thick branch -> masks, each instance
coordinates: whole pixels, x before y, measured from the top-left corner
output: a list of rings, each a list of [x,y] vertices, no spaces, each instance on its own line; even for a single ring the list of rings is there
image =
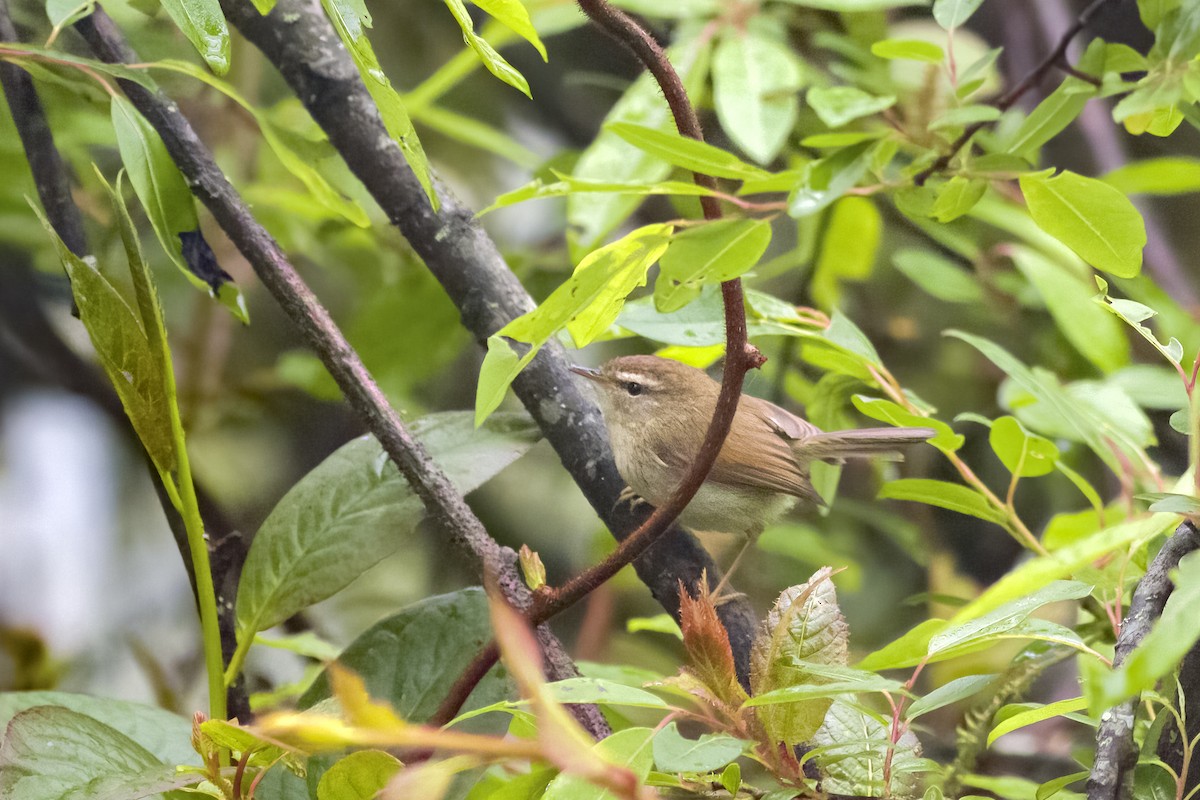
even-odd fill
[[[721,284],[726,326],[726,360],[721,390],[703,442],[689,470],[670,498],[661,506],[604,561],[569,580],[565,585],[537,593],[529,618],[536,625],[574,604],[636,559],[662,537],[703,484],[729,432],[737,407],[746,371],[762,364],[762,355],[748,343],[744,303],[740,281],[735,279]],[[661,48],[648,33],[623,12],[600,0],[578,0],[579,5],[592,21],[634,52],[658,82],[681,134],[702,141],[703,137],[699,120],[680,79]],[[494,642],[481,652],[453,686],[434,718],[448,723],[499,654]],[[722,209],[713,197],[704,197],[701,202],[706,220],[720,219]],[[708,188],[716,188],[713,177],[695,172],[695,183]],[[748,686],[748,680],[739,663],[739,676]]]
[[[161,93],[127,81],[119,82],[132,103],[157,131],[190,186],[248,262],[337,383],[349,403],[421,499],[434,523],[469,557],[480,574],[494,572],[504,596],[517,608],[528,608],[531,595],[513,568],[514,554],[494,541],[447,477],[412,436],[329,315],[264,228],[257,222],[173,101]],[[98,56],[108,62],[137,62],[136,56],[106,13],[100,8],[76,26]],[[549,662],[560,667],[567,662],[560,645],[546,629],[538,632]],[[594,734],[602,735],[608,728],[594,710],[584,722]]]
[[[467,210],[443,187],[439,187],[441,212],[434,212],[398,148],[391,144],[375,106],[317,0],[281,0],[265,18],[247,0],[223,0],[227,18],[273,62],[350,167],[437,278],[460,311],[464,324],[481,343],[512,319],[534,308],[533,302],[503,260],[497,248]],[[582,393],[557,344],[547,345],[514,382],[514,391],[536,420],[586,497],[618,540],[626,540],[646,520],[645,515],[617,502],[624,484],[613,463],[603,423],[595,404]],[[633,561],[639,575],[664,607],[678,616],[677,581],[696,587],[704,571],[713,579],[718,572],[710,557],[688,532],[670,525],[659,542],[640,540],[641,557]],[[720,607],[721,618],[730,634],[740,673],[748,676],[748,656],[755,623],[749,603],[737,599]],[[727,364],[727,380],[741,382],[743,355],[739,346]],[[654,522],[657,527],[667,522],[664,513]]]
[[[1184,522],[1167,541],[1153,560],[1136,588],[1116,643],[1114,666],[1120,666],[1146,635],[1161,614],[1173,588],[1170,576],[1182,557],[1200,547],[1200,531],[1189,522]],[[1138,755],[1133,738],[1133,727],[1137,701],[1136,696],[1103,713],[1096,735],[1096,755],[1087,786],[1087,800],[1128,800],[1132,797],[1133,777]]]
[[[1082,80],[1098,83],[1095,78],[1081,74],[1066,63],[1066,52],[1071,42],[1085,27],[1097,11],[1110,0],[1093,0],[1076,18],[1072,24],[1062,34],[1057,44],[1048,55],[1013,87],[993,104],[1001,112],[1006,111],[1015,105],[1024,95],[1038,84],[1055,67],[1062,68]],[[958,153],[988,122],[980,121],[967,126],[946,152],[933,163],[914,177],[914,183],[920,187],[933,175],[945,170]]]

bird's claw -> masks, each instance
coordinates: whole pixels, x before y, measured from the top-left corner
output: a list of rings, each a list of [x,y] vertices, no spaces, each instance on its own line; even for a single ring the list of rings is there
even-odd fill
[[[628,503],[631,510],[635,509],[641,506],[648,505],[648,502],[642,497],[630,486],[626,486],[619,494],[617,501],[615,505],[619,506],[624,503]]]

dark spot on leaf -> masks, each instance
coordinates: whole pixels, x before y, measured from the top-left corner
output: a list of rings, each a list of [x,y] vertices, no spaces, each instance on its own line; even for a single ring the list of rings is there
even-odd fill
[[[221,268],[212,249],[203,236],[199,229],[178,233],[182,248],[182,255],[190,271],[210,287],[215,296],[222,284],[228,281],[232,281],[232,277]]]

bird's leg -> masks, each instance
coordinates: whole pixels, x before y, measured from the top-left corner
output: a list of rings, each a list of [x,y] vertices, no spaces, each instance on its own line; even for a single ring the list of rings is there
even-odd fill
[[[728,583],[746,552],[750,549],[754,542],[754,537],[747,536],[734,559],[730,564],[716,588],[709,593],[709,600],[716,607],[730,601],[742,594],[736,591],[731,591],[727,594],[723,594]]]
[[[626,486],[619,494],[615,507],[623,503],[629,503],[631,510],[649,503],[642,497],[630,486]]]

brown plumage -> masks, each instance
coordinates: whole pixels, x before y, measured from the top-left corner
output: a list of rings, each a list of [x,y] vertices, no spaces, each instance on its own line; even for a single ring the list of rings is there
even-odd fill
[[[729,434],[703,486],[679,519],[684,525],[699,530],[738,533],[753,539],[771,522],[800,500],[812,505],[823,502],[811,485],[809,465],[814,461],[840,462],[846,459],[898,453],[901,447],[922,442],[936,434],[931,428],[881,428],[824,432],[805,420],[765,400],[743,394]],[[662,504],[677,487],[701,446],[721,387],[702,371],[675,361],[652,356],[629,356],[612,359],[597,370],[575,369],[594,382],[608,429],[618,470],[634,492],[656,506]]]

